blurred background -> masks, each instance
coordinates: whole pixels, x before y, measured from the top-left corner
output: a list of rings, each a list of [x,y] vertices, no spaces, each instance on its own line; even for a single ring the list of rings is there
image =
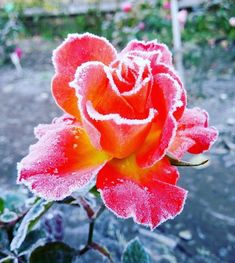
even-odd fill
[[[210,114],[210,122],[219,129],[220,135],[217,142],[210,152],[193,158],[198,161],[209,157],[210,164],[200,169],[186,168],[181,170],[180,185],[189,190],[189,196],[183,213],[174,220],[166,222],[153,232],[136,225],[131,221],[118,220],[107,211],[95,234],[114,254],[118,263],[121,251],[129,239],[138,235],[151,256],[153,262],[205,262],[209,263],[226,262],[235,262],[235,118],[235,0],[179,0],[175,24],[178,23],[182,44],[177,50],[174,44],[172,30],[172,15],[170,1],[160,0],[119,1],[111,0],[61,0],[0,0],[0,168],[0,192],[9,191],[26,191],[21,187],[16,185],[16,164],[28,151],[28,146],[36,141],[33,134],[33,128],[39,123],[48,123],[56,116],[61,115],[61,111],[55,104],[50,92],[50,82],[54,72],[51,60],[52,50],[70,33],[90,32],[108,38],[120,51],[131,39],[149,40],[156,39],[168,45],[174,55],[180,54],[182,62],[185,86],[188,92],[188,106],[192,107],[196,105],[205,108]],[[64,219],[65,225],[64,239],[74,246],[82,242],[82,236],[87,231],[86,226],[78,224],[76,215]],[[107,262],[95,253],[92,258],[84,258],[84,262]]]

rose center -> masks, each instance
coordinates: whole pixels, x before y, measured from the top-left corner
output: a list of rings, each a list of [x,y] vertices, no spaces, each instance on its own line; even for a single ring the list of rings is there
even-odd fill
[[[113,79],[116,86],[120,93],[130,92],[132,90],[137,88],[137,86],[141,85],[144,80],[145,79],[150,76],[150,69],[148,63],[148,61],[138,57],[132,56],[131,57],[130,55],[123,58],[117,60],[113,62],[111,66],[113,70],[112,73]]]

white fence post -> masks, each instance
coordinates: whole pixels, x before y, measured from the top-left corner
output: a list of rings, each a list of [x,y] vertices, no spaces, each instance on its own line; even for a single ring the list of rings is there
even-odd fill
[[[171,0],[171,10],[172,22],[173,38],[173,42],[175,54],[174,59],[175,57],[175,62],[176,68],[183,82],[184,82],[184,77],[183,58],[182,45],[181,40],[181,36],[180,27],[177,15],[178,15],[178,1],[176,0]]]

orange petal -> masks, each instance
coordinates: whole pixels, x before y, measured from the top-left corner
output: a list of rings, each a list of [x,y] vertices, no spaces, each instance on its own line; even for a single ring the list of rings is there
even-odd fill
[[[217,130],[213,127],[209,127],[209,117],[207,112],[199,108],[195,108],[191,109],[186,109],[183,115],[179,121],[178,126],[174,140],[169,148],[169,152],[173,154],[176,158],[182,158],[185,153],[188,152],[194,154],[198,154],[209,149],[216,140],[218,136]]]
[[[130,42],[129,42],[127,46],[122,50],[121,54],[125,54],[128,53],[148,59],[152,62],[151,64],[155,65],[156,61],[158,62],[156,63],[163,63],[167,65],[172,66],[172,55],[167,46],[156,41],[156,40],[146,42],[142,41],[134,40]]]
[[[121,160],[114,159],[107,163],[100,171],[97,178],[97,187],[106,206],[119,217],[124,218],[133,218],[136,223],[138,223],[149,226],[153,229],[166,220],[173,218],[181,212],[183,208],[187,193],[184,189],[180,188],[175,185],[179,175],[177,169],[171,165],[167,159],[163,159],[152,167],[144,169],[140,168],[135,161],[135,157],[131,155],[131,157]]]
[[[177,126],[177,122],[174,114],[177,109],[177,105],[181,105],[182,101],[180,99],[182,95],[181,88],[178,83],[170,74],[165,73],[155,74],[152,90],[152,102],[154,106],[157,110],[159,114],[154,120],[150,131],[142,147],[138,150],[137,155],[138,164],[144,167],[150,166],[162,158],[165,154],[175,134]]]
[[[77,94],[79,97],[79,103],[84,122],[84,126],[87,127],[87,123],[96,128],[100,135],[100,144],[102,148],[113,156],[118,158],[122,158],[127,156],[134,152],[143,142],[151,126],[151,123],[156,114],[155,110],[149,110],[148,116],[143,119],[134,119],[135,113],[133,109],[124,97],[119,92],[114,85],[112,81],[112,76],[108,68],[101,63],[90,62],[85,64],[78,69],[75,80],[70,84],[77,90]],[[94,146],[99,143],[93,141]],[[89,135],[91,130],[87,129]]]
[[[116,51],[112,45],[104,38],[93,35],[93,34],[86,33],[81,35],[77,34],[72,34],[68,35],[67,39],[55,50],[53,54],[53,62],[55,69],[56,73],[53,79],[52,84],[52,92],[55,99],[58,105],[64,110],[69,113],[78,118],[80,117],[79,111],[77,105],[77,98],[74,90],[69,87],[69,82],[73,80],[77,68],[83,63],[90,61],[99,61],[107,65],[109,65],[116,57]]]
[[[19,168],[18,182],[26,184],[31,190],[41,197],[50,200],[60,200],[71,194],[74,190],[83,190],[91,184],[98,171],[101,169],[109,157],[106,153],[96,150],[91,144],[87,135],[74,118],[68,117],[61,117],[49,125],[40,125],[36,130],[36,135],[39,140],[38,142],[30,147],[29,154],[20,161]]]

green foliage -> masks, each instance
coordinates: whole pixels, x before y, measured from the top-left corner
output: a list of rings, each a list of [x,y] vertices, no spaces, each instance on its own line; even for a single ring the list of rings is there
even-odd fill
[[[133,8],[131,12],[126,13],[121,10],[117,11],[114,15],[107,14],[103,23],[103,35],[112,41],[116,46],[123,47],[131,40],[137,38],[141,40],[148,40],[157,39],[169,45],[172,39],[171,34],[171,22],[168,17],[166,11],[162,9],[162,1],[143,1],[145,2],[133,3]]]
[[[1,229],[0,227],[0,252],[2,249],[6,249],[8,247],[9,243],[8,235],[6,230],[5,229]]]
[[[224,40],[235,41],[235,27],[232,27],[229,23],[229,18],[235,15],[235,6],[233,0],[215,0],[213,1],[209,1],[199,7],[195,7],[188,17],[187,22],[183,31],[182,32],[182,37],[184,41],[189,41],[197,44],[204,45],[208,43]]]
[[[4,202],[4,201],[0,196],[0,214],[2,214],[4,210],[4,205],[5,207]]]
[[[21,213],[24,210],[26,198],[27,198],[26,195],[19,193],[6,193],[4,196],[4,198],[5,208],[10,209],[8,210],[13,211],[17,213]]]
[[[16,262],[15,258],[11,256],[8,256],[2,259],[0,259],[0,263],[16,263]]]
[[[5,224],[13,222],[18,220],[27,208],[25,204],[27,197],[27,196],[21,193],[17,193],[3,192],[0,196],[0,224]]]
[[[3,213],[0,215],[14,214],[14,219],[9,216],[9,220],[1,221],[0,236],[0,262],[11,263],[21,262],[24,263],[49,263],[53,262],[60,263],[69,263],[90,250],[96,251],[106,258],[111,262],[113,262],[110,252],[106,248],[92,240],[95,219],[96,220],[104,209],[100,208],[92,212],[93,214],[92,220],[88,215],[89,222],[89,242],[80,250],[72,248],[67,244],[62,242],[63,238],[63,230],[61,212],[58,210],[54,210],[50,216],[46,217],[40,223],[39,221],[54,203],[37,198],[31,199],[27,202],[26,195],[15,193],[9,193],[2,194],[1,201]],[[138,239],[133,239],[127,246],[124,252],[122,262],[125,263],[132,263],[136,262],[141,263],[149,263],[149,257],[142,246]],[[75,205],[92,208],[88,200],[86,200],[85,206],[79,197],[74,203],[75,198],[70,198],[70,202],[68,199],[62,201],[63,204],[70,205]],[[95,196],[97,191],[94,187],[93,192]],[[22,207],[22,203],[27,203],[27,204]],[[56,232],[53,234],[54,229]]]
[[[7,223],[14,222],[16,220],[17,220],[18,217],[16,213],[8,210],[9,209],[5,209],[4,212],[0,217],[0,221],[3,223]]]
[[[26,237],[29,231],[33,230],[32,229],[36,224],[44,213],[52,206],[52,202],[50,202],[43,200],[39,199],[29,211],[23,219],[11,243],[11,250],[14,251],[18,249],[19,249]]]
[[[59,263],[68,263],[72,262],[72,261],[75,256],[75,250],[67,245],[61,242],[51,242],[53,243],[48,243],[44,246],[40,246],[33,251],[30,257],[30,263],[50,263],[54,262]]]
[[[71,263],[75,255],[75,250],[67,245],[61,242],[51,242],[53,243],[48,243],[44,246],[40,246],[33,251],[30,257],[29,263],[50,263],[54,262],[59,263]]]
[[[125,46],[127,42],[135,38],[142,40],[148,40],[157,39],[161,42],[163,42],[172,47],[172,38],[171,15],[170,10],[163,9],[163,0],[158,1],[143,1],[131,3],[133,7],[130,12],[126,13],[122,10],[118,10],[113,13],[105,13],[100,11],[98,4],[96,9],[92,9],[83,14],[69,16],[63,13],[59,16],[55,17],[46,16],[35,16],[31,18],[24,18],[24,23],[30,35],[40,35],[48,39],[53,39],[57,37],[61,38],[65,38],[68,33],[75,32],[82,33],[87,31],[98,35],[102,35],[109,39],[114,45],[121,48]],[[205,46],[209,43],[216,43],[224,39],[230,42],[235,41],[235,28],[229,24],[229,18],[235,15],[235,6],[232,0],[215,0],[213,1],[206,1],[205,4],[191,8],[185,25],[182,29],[182,38],[184,43],[192,43]],[[39,6],[49,11],[51,9],[44,6]],[[27,7],[25,3],[21,9]],[[35,0],[31,0],[27,2],[35,2]]]
[[[17,40],[19,36],[23,31],[23,27],[19,19],[19,15],[18,11],[15,6],[11,3],[7,3],[3,9],[0,9],[0,65],[7,61],[9,58],[9,54],[13,52],[17,45]]]
[[[42,229],[36,229],[34,230],[29,232],[26,237],[24,241],[22,243],[18,250],[19,255],[26,254],[34,248],[37,247],[38,242],[40,244],[47,242],[46,241],[46,232]]]
[[[48,40],[58,38],[64,38],[70,33],[80,33],[87,32],[93,33],[98,35],[102,35],[102,24],[104,17],[99,11],[95,10],[89,10],[87,13],[76,16],[69,16],[63,15],[56,17],[52,17],[54,18],[43,16],[33,17],[33,19],[24,19],[24,26],[28,29],[27,34],[32,35],[40,35],[44,38]]]
[[[146,252],[143,246],[140,242],[138,238],[134,238],[136,239],[131,240],[127,245],[122,256],[122,263],[150,263],[149,255]]]

